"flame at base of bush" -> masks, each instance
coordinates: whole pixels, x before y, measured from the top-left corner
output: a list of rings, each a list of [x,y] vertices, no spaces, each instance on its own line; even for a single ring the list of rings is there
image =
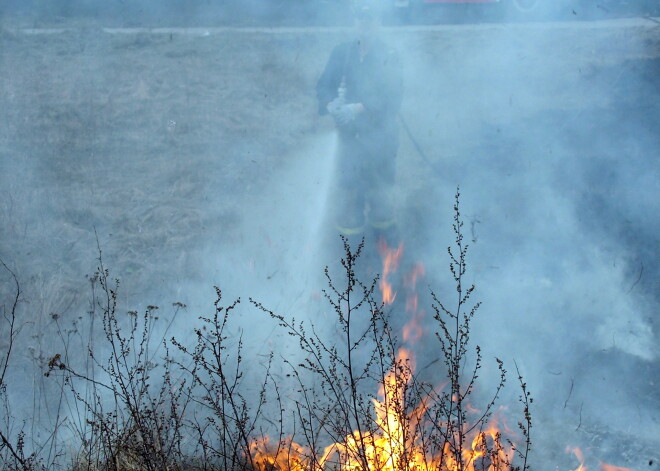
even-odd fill
[[[486,430],[474,431],[467,436],[468,445],[462,450],[460,463],[451,445],[457,442],[458,437],[446,437],[439,453],[432,454],[429,450],[438,447],[437,443],[425,442],[432,439],[420,432],[426,427],[447,428],[442,424],[423,424],[427,404],[424,400],[412,411],[404,415],[405,389],[412,378],[412,369],[408,366],[411,360],[410,352],[401,348],[396,368],[388,374],[379,392],[378,399],[372,399],[378,433],[362,433],[355,431],[347,435],[341,442],[333,443],[318,454],[288,438],[274,444],[266,437],[252,442],[251,449],[253,461],[260,471],[314,471],[329,470],[354,471],[510,471],[516,447],[510,442],[503,446],[502,433],[493,419]]]
[[[390,371],[385,374],[373,403],[373,432],[351,431],[341,440],[326,447],[320,452],[295,443],[290,437],[274,443],[267,437],[252,441],[250,448],[252,463],[261,471],[431,471],[510,471],[516,450],[512,440],[504,440],[495,420],[486,425],[482,412],[463,404],[477,418],[473,425],[463,423],[460,434],[456,432],[457,425],[431,419],[427,412],[434,401],[449,397],[438,393],[443,388],[434,388],[434,394],[421,395],[419,389],[413,390],[415,364],[412,351],[400,347]],[[424,275],[424,266],[418,262],[404,279],[407,292],[405,308],[410,320],[403,328],[403,341],[411,344],[417,342],[423,333],[420,323],[423,312],[419,310],[415,287],[418,279]],[[379,285],[383,305],[392,304],[398,296],[388,277],[398,268],[403,251],[402,244],[393,250],[381,241],[378,248],[382,258],[383,268]],[[509,439],[515,434],[507,429]],[[418,400],[411,406],[411,397]]]

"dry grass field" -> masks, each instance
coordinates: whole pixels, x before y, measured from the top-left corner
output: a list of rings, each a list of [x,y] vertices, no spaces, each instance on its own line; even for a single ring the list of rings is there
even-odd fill
[[[273,302],[272,309],[303,310],[318,297],[323,269],[335,252],[322,248],[330,228],[324,216],[332,156],[332,124],[317,116],[314,86],[332,47],[352,34],[344,28],[269,28],[113,29],[94,23],[70,23],[51,30],[0,28],[0,258],[17,274],[22,289],[25,329],[15,354],[19,365],[35,369],[10,397],[31,397],[18,411],[32,408],[44,362],[59,343],[54,313],[64,326],[89,309],[89,284],[85,277],[96,269],[99,245],[106,265],[121,282],[120,308],[142,310],[148,305],[180,301],[197,309],[212,303],[212,284],[228,287],[229,297],[250,295]],[[625,19],[591,23],[425,26],[386,29],[386,39],[400,51],[405,63],[406,89],[402,117],[426,155],[421,157],[407,134],[401,133],[397,189],[401,233],[412,257],[424,259],[430,273],[444,267],[453,192],[461,184],[474,252],[474,270],[487,304],[512,313],[539,310],[539,316],[512,322],[520,328],[484,343],[493,350],[536,328],[544,351],[529,354],[528,365],[541,390],[561,390],[561,394],[540,393],[545,442],[555,445],[571,440],[596,443],[595,448],[636,471],[656,469],[660,458],[648,443],[630,444],[639,430],[659,433],[657,389],[649,379],[658,372],[657,278],[658,124],[660,53],[660,26],[651,20]],[[591,408],[566,400],[578,373],[590,384],[576,385],[574,394],[605,390],[599,373],[625,382]],[[628,386],[640,394],[629,408],[653,411],[634,419],[625,411],[607,428],[601,404],[622,399]],[[564,376],[555,376],[556,351],[565,344],[563,355],[592,355],[595,370],[566,359]],[[528,301],[505,301],[512,287],[527,289]],[[635,380],[622,380],[617,372],[634,368]],[[3,297],[13,289],[3,273]],[[615,442],[626,443],[626,454],[611,448]],[[431,274],[429,285],[442,277]]]

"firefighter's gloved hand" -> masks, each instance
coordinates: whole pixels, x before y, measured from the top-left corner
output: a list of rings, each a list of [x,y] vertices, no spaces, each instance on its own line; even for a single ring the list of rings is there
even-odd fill
[[[334,113],[331,113],[338,125],[345,125],[350,123],[355,120],[359,112],[360,108],[359,104],[346,104],[338,107]]]
[[[337,97],[339,98],[336,98],[331,102],[326,107],[329,113],[333,116],[337,113],[340,108],[345,105],[345,103],[344,99]]]

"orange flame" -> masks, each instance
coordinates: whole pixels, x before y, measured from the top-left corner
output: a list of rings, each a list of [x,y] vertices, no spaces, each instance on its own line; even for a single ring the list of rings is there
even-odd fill
[[[403,252],[403,243],[399,244],[398,248],[394,249],[390,248],[382,238],[378,243],[378,249],[381,255],[383,265],[381,279],[379,285],[382,295],[382,302],[387,305],[389,305],[393,303],[396,297],[396,293],[388,279],[390,274],[394,273],[398,268],[399,262]]]
[[[587,471],[588,469],[585,463],[584,453],[582,451],[579,447],[566,446],[566,453],[572,453],[576,457],[580,464],[576,469],[571,471]],[[602,471],[633,471],[632,469],[624,467],[615,466],[604,462],[600,462],[599,465]]]
[[[578,467],[571,471],[587,471],[587,466],[585,465],[585,461],[583,453],[581,449],[577,447],[575,447],[567,446],[565,451],[567,452],[565,453],[571,453],[578,459],[579,463],[580,463]]]
[[[607,463],[601,462],[600,464],[600,468],[604,471],[632,471],[630,468],[622,467],[611,465]]]
[[[269,437],[266,436],[261,438],[253,440],[249,446],[252,459],[255,466],[259,469],[264,471],[268,470],[293,471],[307,471],[310,469],[308,456],[310,456],[309,450],[287,438],[273,446]]]
[[[339,471],[420,471],[433,469],[440,471],[508,471],[516,448],[501,445],[501,434],[494,420],[485,430],[476,430],[471,433],[461,454],[454,453],[448,438],[438,456],[432,456],[416,432],[418,425],[422,424],[430,397],[423,398],[414,406],[407,403],[407,395],[415,370],[415,356],[409,348],[400,348],[395,358],[391,371],[387,372],[379,386],[377,397],[372,399],[375,416],[374,432],[353,431],[339,441],[326,447],[320,457],[311,450],[295,443],[289,438],[273,446],[267,438],[254,441],[250,448],[254,465],[261,471],[321,471],[325,469],[335,469]],[[423,311],[419,310],[416,284],[425,273],[424,266],[419,262],[403,280],[407,292],[406,311],[411,318],[403,328],[403,339],[409,345],[419,340],[423,333],[422,321]],[[382,278],[379,284],[384,304],[392,304],[396,297],[396,293],[388,277],[398,269],[403,250],[402,243],[394,250],[381,240],[378,245],[383,264]],[[468,404],[467,413],[480,412]]]

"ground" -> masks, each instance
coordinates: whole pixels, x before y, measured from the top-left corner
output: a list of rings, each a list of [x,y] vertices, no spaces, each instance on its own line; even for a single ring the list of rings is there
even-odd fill
[[[86,275],[94,271],[101,248],[105,264],[122,282],[121,307],[143,310],[146,305],[181,301],[196,308],[212,303],[212,284],[223,286],[231,296],[249,295],[274,302],[273,308],[292,312],[318,298],[320,273],[330,257],[318,247],[329,227],[324,219],[332,162],[332,124],[317,115],[314,84],[333,45],[352,36],[350,29],[305,27],[265,28],[120,29],[89,22],[65,22],[50,30],[4,26],[0,33],[0,258],[18,273],[36,334],[29,341],[36,363],[54,348],[46,333],[53,329],[53,313],[74,318],[88,303]],[[412,134],[402,132],[398,166],[399,213],[404,241],[433,268],[444,267],[453,193],[459,183],[464,196],[469,237],[475,246],[474,279],[486,285],[504,277],[517,287],[534,286],[533,302],[567,313],[609,306],[608,283],[627,296],[615,309],[631,311],[631,318],[606,317],[591,324],[587,351],[610,355],[610,332],[627,330],[615,343],[621,368],[639,368],[635,381],[641,407],[657,408],[640,427],[657,432],[658,394],[648,376],[658,372],[657,327],[649,317],[657,307],[657,172],[660,30],[656,20],[632,18],[592,22],[388,27],[384,36],[404,56],[406,87],[402,118]],[[550,443],[563,443],[555,434],[586,442],[620,436],[619,423],[609,430],[602,419],[582,424],[582,405],[565,403],[567,389],[561,392],[562,411],[544,415]],[[657,452],[642,444],[643,456],[608,451],[618,465],[640,468],[640,463],[658,462]],[[537,336],[553,351],[558,347],[552,324],[544,324]],[[498,309],[508,286],[505,281],[483,294]],[[572,349],[582,339],[569,328],[560,331]],[[603,283],[600,292],[582,288],[587,279]],[[580,368],[566,367],[563,388]],[[552,368],[552,359],[529,365]],[[570,295],[559,300],[549,294],[560,291]],[[523,302],[512,310],[528,310]]]

